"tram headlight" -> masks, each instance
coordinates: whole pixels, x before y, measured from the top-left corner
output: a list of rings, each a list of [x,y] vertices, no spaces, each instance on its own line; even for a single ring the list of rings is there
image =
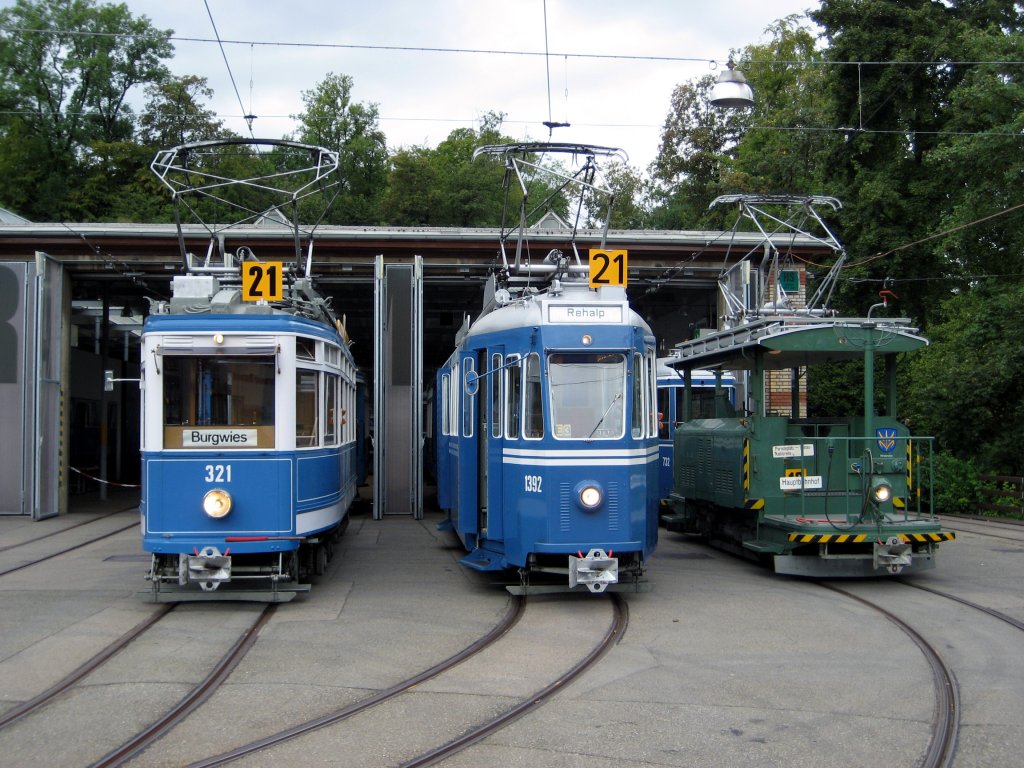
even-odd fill
[[[230,495],[227,491],[220,489],[213,489],[206,493],[203,499],[202,506],[205,513],[212,518],[219,519],[224,517],[231,511],[232,505],[232,500]]]
[[[578,488],[578,496],[580,504],[586,509],[595,509],[600,505],[603,499],[603,495],[600,489],[596,485],[590,484],[585,484]]]
[[[892,498],[893,492],[892,486],[885,479],[879,478],[873,482],[871,490],[871,498],[876,503],[883,503],[888,501]]]

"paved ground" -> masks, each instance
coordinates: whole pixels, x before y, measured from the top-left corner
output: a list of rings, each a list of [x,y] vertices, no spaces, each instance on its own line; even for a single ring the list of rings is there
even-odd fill
[[[761,568],[665,531],[650,565],[653,592],[627,595],[631,622],[624,638],[594,669],[544,707],[444,764],[451,766],[807,766],[915,766],[929,742],[934,695],[926,663],[918,650],[894,625],[855,602],[802,580],[775,576]],[[365,513],[355,516],[328,573],[307,598],[280,606],[251,653],[202,710],[136,761],[136,765],[177,767],[368,696],[452,654],[492,628],[504,614],[510,598],[479,575],[461,568],[455,539],[436,531],[437,512],[420,521],[398,516],[375,522]],[[12,707],[51,684],[155,609],[138,598],[148,561],[141,550],[131,494],[113,494],[105,503],[79,497],[68,516],[39,522],[0,517],[0,570],[122,527],[117,535],[0,578],[0,712]],[[508,639],[503,656],[482,657],[453,677],[424,685],[405,701],[354,724],[339,724],[305,739],[243,760],[242,765],[395,765],[467,718],[467,714],[506,708],[584,652],[608,624],[607,598],[583,594],[530,598],[525,620]],[[4,766],[79,766],[97,759],[182,695],[250,622],[258,607],[232,603],[182,605],[150,633],[46,710],[0,731]],[[1024,669],[1020,633],[964,607],[887,580],[854,584],[855,591],[896,611],[928,637],[957,672],[964,704],[958,766],[1013,764],[1024,748]],[[1024,619],[1024,542],[965,533],[940,551],[939,569],[916,578]],[[2,549],[60,530],[61,534],[7,550]],[[125,511],[71,528],[117,508]]]

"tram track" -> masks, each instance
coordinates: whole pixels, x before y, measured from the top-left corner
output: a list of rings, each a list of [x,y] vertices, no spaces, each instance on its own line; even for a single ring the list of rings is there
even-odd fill
[[[209,672],[171,708],[136,734],[92,764],[93,768],[105,768],[123,765],[142,752],[201,706],[230,675],[253,646],[260,632],[272,617],[278,605],[269,603],[238,637],[231,646],[213,665]],[[83,680],[152,630],[181,604],[173,603],[158,606],[152,613],[53,685],[30,699],[0,715],[0,731],[18,723],[27,717],[40,712],[63,695],[69,693]]]
[[[487,633],[466,647],[435,665],[384,690],[334,711],[265,737],[255,740],[223,753],[190,763],[187,768],[210,768],[227,764],[259,750],[278,745],[342,721],[391,699],[441,674],[491,646],[520,620],[525,610],[526,598],[518,597],[510,600],[508,609],[500,622]]]
[[[136,503],[131,506],[101,514],[94,517],[42,535],[34,538],[8,545],[0,546],[0,553],[12,550],[63,534],[72,530],[98,522],[118,514],[139,508]]]
[[[137,529],[139,524],[135,521],[128,525],[78,543],[55,552],[50,553],[27,562],[5,568],[0,569],[0,577],[8,575],[31,567],[68,553],[81,549],[92,544],[114,536],[130,529]]]
[[[564,674],[516,706],[495,718],[474,727],[465,734],[402,764],[402,768],[421,768],[432,765],[473,745],[543,705],[549,699],[597,663],[623,636],[628,625],[628,605],[617,593],[610,593],[613,609],[613,619],[606,633],[595,648]]]
[[[213,667],[207,676],[160,718],[145,728],[130,739],[92,764],[91,768],[111,768],[122,765],[149,747],[200,707],[224,682],[254,645],[260,632],[276,612],[277,604],[267,604],[251,625]]]
[[[908,587],[923,591],[957,602],[993,617],[1024,632],[1024,622],[995,609],[974,602],[968,599],[934,588],[904,580],[898,579],[898,583]]]
[[[0,731],[26,716],[42,708],[54,699],[72,688],[76,683],[95,670],[156,624],[174,608],[177,604],[168,604],[162,606],[126,632],[52,686],[28,700],[0,715]]]
[[[445,673],[483,651],[491,648],[517,624],[525,613],[527,597],[513,597],[504,618],[489,632],[464,649],[434,666],[373,695],[350,704],[340,709],[269,736],[258,739],[226,752],[188,764],[188,768],[210,768],[227,764],[257,752],[312,733],[394,700],[418,686]],[[593,666],[621,639],[628,623],[628,606],[619,594],[610,593],[613,616],[608,628],[594,648],[568,670],[542,688],[522,698],[519,703],[495,717],[473,725],[460,735],[400,764],[408,767],[431,765],[469,747],[538,708]]]
[[[893,613],[872,601],[829,583],[817,581],[818,585],[862,604],[879,613],[906,634],[920,650],[928,663],[933,679],[935,694],[934,715],[931,738],[920,768],[948,768],[952,765],[957,745],[961,707],[958,683],[952,670],[929,642],[911,626]]]

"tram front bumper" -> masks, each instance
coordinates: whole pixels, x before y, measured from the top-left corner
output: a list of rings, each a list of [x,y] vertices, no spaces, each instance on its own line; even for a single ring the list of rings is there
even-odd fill
[[[217,589],[222,582],[230,581],[231,575],[231,556],[221,553],[216,547],[206,546],[201,550],[197,550],[193,555],[181,554],[179,558],[179,585],[184,586],[190,582],[195,582],[205,591],[212,591]]]
[[[618,558],[609,556],[603,549],[595,548],[590,550],[585,557],[569,556],[569,587],[574,588],[580,584],[584,585],[593,593],[603,592],[610,585],[618,583]]]

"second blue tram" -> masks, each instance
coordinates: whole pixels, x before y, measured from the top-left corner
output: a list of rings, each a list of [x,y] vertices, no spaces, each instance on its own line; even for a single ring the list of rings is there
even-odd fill
[[[615,584],[639,589],[646,560],[656,546],[658,527],[658,459],[655,340],[646,322],[630,309],[622,288],[590,289],[585,279],[569,280],[540,293],[528,289],[514,298],[502,289],[494,293],[476,322],[465,324],[458,336],[456,350],[436,377],[438,501],[449,517],[442,526],[457,533],[468,552],[461,563],[479,571],[518,570],[521,591],[537,585],[541,572],[567,575],[569,587],[601,592]]]

